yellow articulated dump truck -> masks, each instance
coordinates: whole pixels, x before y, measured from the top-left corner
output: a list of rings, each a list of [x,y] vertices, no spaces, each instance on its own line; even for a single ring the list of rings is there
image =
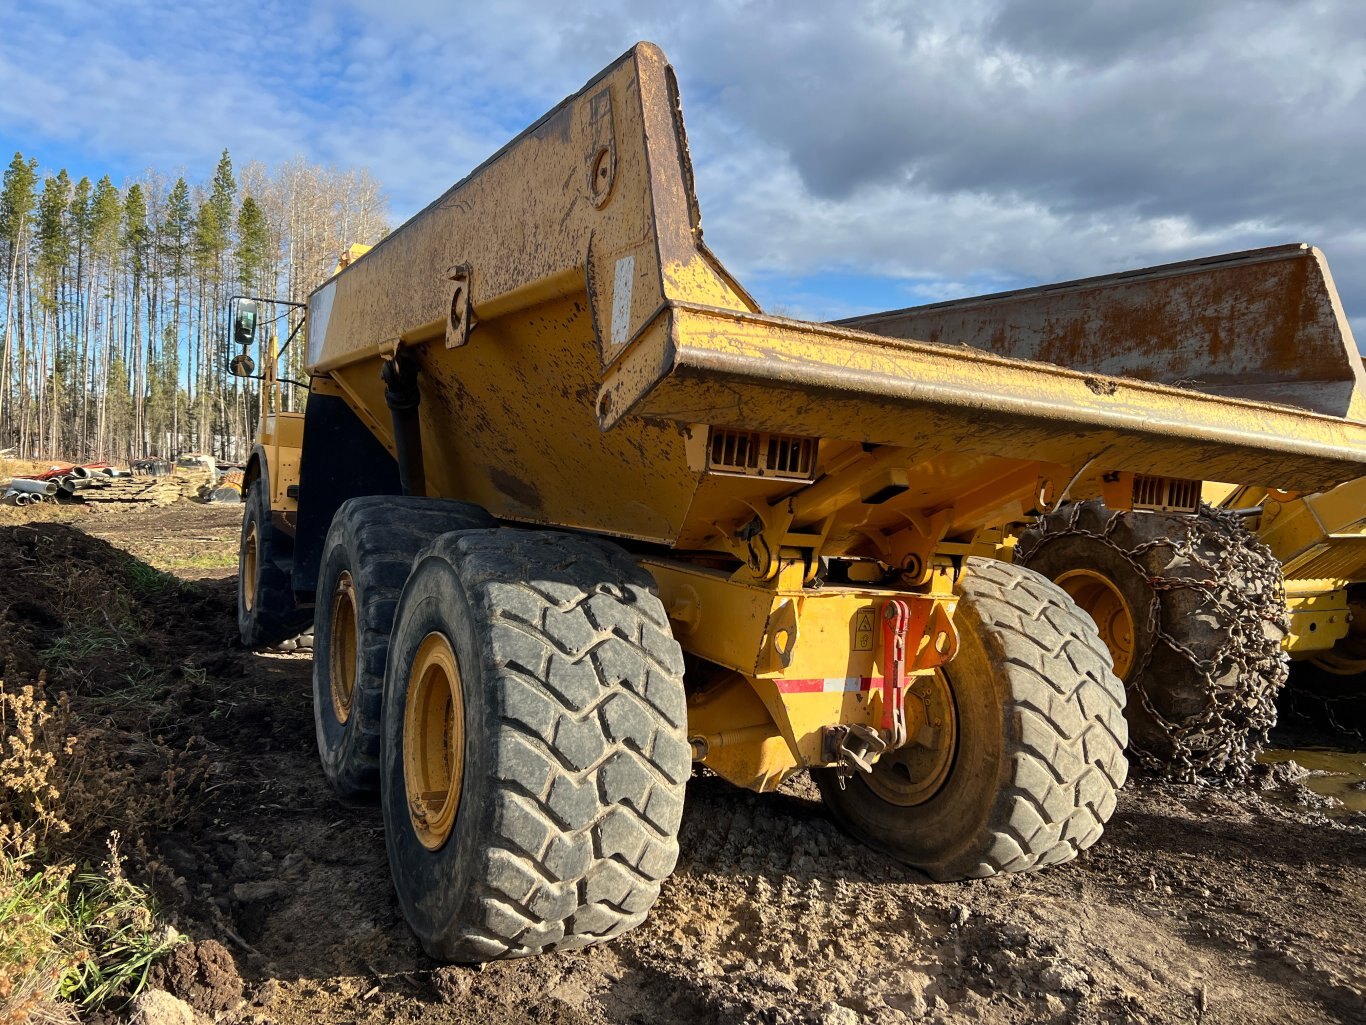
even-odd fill
[[[1127,691],[1131,752],[1147,766],[1182,777],[1245,771],[1275,720],[1275,696],[1286,677],[1286,655],[1316,655],[1341,668],[1366,667],[1363,639],[1350,640],[1349,581],[1366,579],[1366,479],[1306,498],[1268,486],[1219,486],[1218,470],[1207,464],[1186,480],[1135,479],[1131,486],[1121,472],[1102,478],[1099,492],[1073,490],[1020,530],[1014,561],[1054,580],[1094,618]],[[1306,422],[1343,417],[1362,421],[1360,359],[1323,254],[1306,245],[1290,245],[859,318],[849,323],[880,333],[983,348],[994,352],[1240,399],[1246,405],[1229,430],[1256,432],[1260,415],[1298,409]]]
[[[1070,495],[1102,492],[1123,509],[1153,489],[1204,476],[1318,490],[1364,472],[1366,428],[1335,415],[766,315],[704,244],[675,77],[658,48],[641,43],[310,296],[307,313],[308,400],[296,446],[282,429],[249,462],[241,567],[241,631],[248,644],[270,643],[313,615],[315,727],[324,770],[342,795],[379,795],[394,883],[408,921],[433,957],[477,961],[581,946],[614,936],[642,921],[675,863],[685,783],[697,763],[739,786],[768,792],[802,769],[812,772],[833,815],[851,834],[945,881],[1064,863],[1098,839],[1126,776],[1124,691],[1095,627],[1064,590],[1032,571],[994,558],[1002,528]],[[1108,344],[1133,344],[1121,323]]]

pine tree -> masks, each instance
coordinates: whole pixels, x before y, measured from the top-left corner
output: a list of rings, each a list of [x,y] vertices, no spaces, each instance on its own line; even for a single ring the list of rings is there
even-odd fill
[[[32,390],[36,397],[36,434],[44,446],[53,448],[59,445],[60,417],[55,415],[60,393],[58,371],[63,361],[63,284],[70,248],[67,228],[70,194],[70,179],[64,168],[55,176],[46,176],[37,206],[36,233],[38,256],[39,308],[41,312],[41,346],[38,360],[34,364]]]
[[[173,292],[169,333],[163,348],[168,354],[168,361],[174,369],[170,382],[171,405],[169,431],[172,438],[180,439],[179,344],[181,336],[182,287],[190,268],[191,240],[194,223],[188,187],[183,177],[178,177],[168,196],[162,231],[167,263],[166,269],[172,283]]]
[[[119,304],[116,299],[119,288],[118,259],[123,211],[122,198],[106,174],[96,184],[91,204],[90,242],[92,263],[96,264],[91,276],[98,284],[100,305],[96,306],[91,330],[96,337],[91,373],[97,388],[95,409],[91,426],[93,444],[87,444],[86,450],[95,458],[103,458],[111,452],[108,444],[107,421],[110,367],[116,353]],[[92,292],[97,288],[92,281]]]
[[[147,267],[147,249],[149,234],[147,219],[147,204],[141,185],[134,183],[128,190],[124,203],[123,252],[130,283],[129,296],[128,340],[124,364],[131,367],[132,438],[128,441],[130,454],[143,454],[145,379],[145,370],[141,339],[142,288]]]
[[[238,214],[237,225],[237,246],[235,254],[238,271],[239,288],[245,294],[251,294],[261,289],[263,275],[268,266],[270,253],[270,232],[264,214],[254,198],[249,195],[244,198]]]
[[[69,214],[76,250],[74,276],[72,347],[71,367],[66,385],[69,400],[63,416],[73,443],[80,448],[84,448],[87,436],[86,419],[90,387],[89,370],[90,341],[89,328],[90,303],[93,291],[88,282],[93,189],[89,178],[83,176],[76,185],[72,197]]]
[[[17,152],[3,175],[3,187],[0,191],[0,242],[4,243],[7,269],[5,315],[0,331],[3,335],[3,353],[0,357],[0,424],[7,423],[5,413],[13,410],[12,369],[16,362],[22,364],[24,360],[24,312],[22,304],[21,261],[26,259],[31,217],[35,205],[38,168],[36,159],[25,161],[21,153]]]

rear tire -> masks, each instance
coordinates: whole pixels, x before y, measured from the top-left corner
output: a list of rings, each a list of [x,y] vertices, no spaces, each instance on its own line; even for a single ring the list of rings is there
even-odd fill
[[[437,537],[453,531],[494,527],[494,519],[478,505],[417,497],[371,496],[345,501],[334,517],[324,544],[317,593],[315,629],[309,645],[313,648],[313,700],[316,737],[323,771],[341,797],[352,799],[373,798],[379,791],[380,721],[384,676],[395,609],[417,552]]]
[[[443,961],[485,961],[581,947],[617,936],[642,921],[677,859],[677,834],[692,757],[686,739],[682,655],[649,575],[613,545],[565,534],[507,529],[444,535],[422,552],[402,593],[390,648],[383,720],[382,795],[389,862],[403,913],[429,955]]]
[[[289,539],[278,537],[271,520],[268,482],[264,472],[251,483],[246,494],[243,522],[239,543],[239,564],[237,598],[239,634],[243,645],[255,649],[269,648],[296,637],[311,621],[313,611],[297,607],[288,569],[281,567],[281,549]]]
[[[957,716],[956,747],[951,768],[934,792],[897,804],[885,796],[897,792],[895,751],[874,764],[872,777],[859,773],[841,785],[835,769],[812,770],[833,818],[857,838],[944,881],[1032,870],[1070,860],[1096,842],[1115,807],[1116,793],[1126,780],[1124,694],[1093,623],[1058,586],[1024,568],[988,559],[969,558],[956,588],[959,598],[955,621],[960,633],[960,651],[944,670]]]
[[[1015,560],[1068,587],[1067,577],[1079,574],[1102,577],[1130,610],[1133,629],[1127,669],[1120,673],[1126,685],[1131,754],[1142,767],[1180,779],[1245,775],[1276,722],[1276,698],[1288,675],[1288,659],[1282,648],[1288,621],[1279,563],[1234,514],[1205,506],[1194,516],[1142,512],[1116,513],[1097,501],[1067,505],[1022,532]]]

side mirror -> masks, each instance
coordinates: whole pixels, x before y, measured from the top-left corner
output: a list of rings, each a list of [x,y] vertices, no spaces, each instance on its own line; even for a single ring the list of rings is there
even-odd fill
[[[255,365],[254,361],[250,355],[244,353],[233,357],[230,363],[229,369],[231,374],[235,376],[244,378],[253,376],[255,372]]]
[[[248,347],[253,343],[257,324],[258,312],[256,303],[251,301],[241,301],[238,305],[233,327],[233,337],[235,344],[241,347]]]

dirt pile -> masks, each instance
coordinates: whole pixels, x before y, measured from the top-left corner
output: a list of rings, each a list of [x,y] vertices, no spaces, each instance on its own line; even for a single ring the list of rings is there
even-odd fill
[[[0,527],[0,867],[0,905],[19,911],[0,924],[0,975],[11,973],[20,981],[17,993],[0,992],[0,1021],[19,1004],[52,1015],[51,994],[57,988],[92,1010],[117,1006],[172,937],[147,894],[160,833],[198,819],[212,771],[211,743],[183,709],[219,690],[206,667],[223,661],[222,595],[170,577],[95,538],[60,523]],[[19,928],[25,919],[47,923],[36,932]]]
[[[195,1010],[212,1016],[233,1010],[240,1006],[243,996],[243,983],[232,955],[222,944],[211,939],[179,945],[151,970],[148,981],[151,986],[167,991],[183,1000]]]
[[[46,669],[51,687],[85,695],[126,689],[130,682],[147,683],[149,678],[183,675],[187,657],[203,651],[222,651],[231,641],[233,631],[224,594],[187,584],[74,527],[59,523],[37,523],[0,528],[0,675],[13,683],[34,679]]]

